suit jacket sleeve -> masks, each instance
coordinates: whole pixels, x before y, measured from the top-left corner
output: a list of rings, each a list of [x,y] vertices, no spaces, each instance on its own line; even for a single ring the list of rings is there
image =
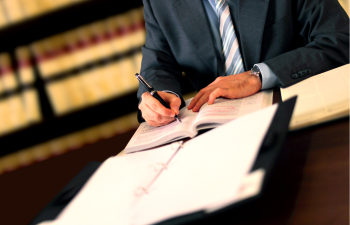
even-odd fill
[[[298,39],[298,44],[296,49],[287,52],[264,61],[276,75],[283,87],[287,87],[307,78],[345,64],[349,63],[349,18],[337,0],[299,0],[294,6],[292,17],[293,17],[293,25],[287,29],[294,29],[294,39]],[[280,40],[285,41],[289,37],[285,37]]]
[[[180,80],[182,72],[180,67],[177,63],[172,53],[172,51],[160,27],[154,14],[153,13],[151,3],[147,0],[143,0],[144,6],[144,14],[145,24],[147,32],[146,37],[146,42],[142,49],[142,54],[143,54],[141,66],[141,74],[145,79],[149,83],[157,90],[168,90],[176,93],[180,96],[183,107],[184,102],[182,98]],[[143,87],[139,85],[137,96],[141,103],[141,95],[147,90]],[[139,123],[144,121],[144,120],[139,109],[138,116]]]

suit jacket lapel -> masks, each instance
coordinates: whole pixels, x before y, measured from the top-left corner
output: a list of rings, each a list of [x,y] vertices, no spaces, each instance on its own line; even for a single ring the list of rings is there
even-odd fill
[[[238,5],[239,9],[239,27],[240,39],[241,51],[245,66],[245,69],[248,70],[255,64],[260,62],[260,58],[262,41],[265,22],[269,4],[269,0],[240,0]],[[233,0],[228,0],[226,1],[230,2]]]
[[[179,22],[183,30],[186,34],[188,38],[192,43],[197,51],[199,56],[202,60],[214,74],[212,75],[216,75],[217,71],[217,58],[215,53],[215,49],[207,16],[203,5],[202,0],[176,0],[173,6],[174,11]]]

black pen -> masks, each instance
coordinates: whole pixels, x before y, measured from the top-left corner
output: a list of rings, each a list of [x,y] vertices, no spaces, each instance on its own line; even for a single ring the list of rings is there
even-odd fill
[[[151,95],[155,98],[165,107],[169,109],[170,109],[170,106],[160,97],[155,89],[149,84],[145,81],[145,80],[140,74],[136,73],[135,75],[136,77],[139,81],[147,90]],[[182,121],[180,120],[176,114],[175,113],[175,117],[174,117],[178,122],[182,123]]]

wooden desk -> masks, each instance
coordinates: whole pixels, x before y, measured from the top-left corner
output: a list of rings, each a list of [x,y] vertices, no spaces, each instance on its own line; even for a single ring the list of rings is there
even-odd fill
[[[300,182],[296,182],[296,200],[292,217],[288,220],[293,224],[339,224],[349,224],[349,117],[342,120],[289,134],[285,145],[290,159],[286,159],[289,163],[285,165],[287,171],[285,175],[281,174],[281,182],[286,183],[294,181],[293,178],[298,176],[298,172],[301,172],[300,177]],[[285,185],[286,193],[292,190]]]
[[[281,223],[296,224],[300,225],[323,224],[349,224],[349,117],[343,119],[293,132],[289,132],[285,144],[285,151],[283,160],[279,163],[278,167],[282,173],[276,174],[276,181],[275,191],[281,193],[281,197],[288,198],[289,195],[294,202],[293,207],[289,210],[290,218],[287,213],[285,216],[281,216]],[[284,209],[287,205],[283,205]],[[275,94],[274,96],[280,96]],[[280,217],[276,215],[276,218]]]
[[[267,194],[257,206],[239,212],[242,216],[238,224],[294,224],[298,225],[325,224],[349,224],[349,118],[344,119],[294,132],[288,134],[281,159],[278,162]],[[50,159],[0,176],[0,191],[1,213],[0,224],[26,224],[31,221],[54,196],[90,161],[102,161],[111,156],[119,153],[124,148],[134,131],[131,131],[122,135],[114,137]],[[231,223],[236,219],[234,214],[227,213],[225,223]],[[279,95],[275,93],[274,102],[279,101]]]

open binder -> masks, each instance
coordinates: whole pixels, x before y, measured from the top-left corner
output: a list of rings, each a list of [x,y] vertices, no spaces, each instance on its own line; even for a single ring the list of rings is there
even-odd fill
[[[259,192],[232,204],[208,214],[206,211],[200,211],[190,214],[168,219],[157,223],[159,225],[182,224],[202,224],[205,222],[214,222],[218,224],[225,224],[225,216],[235,217],[239,217],[242,212],[250,210],[252,206],[256,206],[259,200],[261,200],[268,188],[269,183],[273,174],[276,161],[282,153],[282,148],[285,141],[293,112],[296,103],[297,97],[293,97],[283,102],[279,103],[279,106],[272,121],[269,129],[265,136],[256,159],[250,171],[251,174],[262,169],[264,170],[264,176],[261,182]],[[261,201],[259,207],[261,206]]]
[[[201,172],[212,165],[201,164],[205,157],[210,157],[210,152],[201,152],[201,148],[214,149],[214,145],[210,146],[200,146],[200,141],[212,136],[204,134],[184,144],[180,142],[154,150],[131,154],[127,160],[123,160],[118,157],[110,160],[114,160],[118,163],[104,163],[85,185],[83,189],[60,215],[57,220],[46,224],[64,224],[68,221],[74,224],[100,223],[107,224],[115,224],[117,216],[124,217],[118,219],[117,224],[134,224],[155,223],[168,224],[191,223],[207,217],[207,216],[220,215],[221,212],[253,202],[263,194],[275,161],[284,142],[296,98],[294,98],[275,106],[273,114],[268,118],[267,114],[256,114],[269,121],[263,121],[266,130],[256,131],[251,133],[264,132],[260,140],[252,136],[250,143],[245,145],[258,145],[256,149],[246,153],[241,153],[240,160],[245,168],[241,169],[237,168],[238,173],[235,173],[236,164],[231,166],[226,156],[214,155],[210,159],[213,165],[222,166],[220,173],[224,173],[226,168],[230,170],[229,177],[222,187],[228,189],[219,196],[210,196],[210,182],[216,183],[221,181],[220,175],[216,171],[210,175],[210,170],[206,170],[207,173],[202,180],[193,182],[197,177],[191,176]],[[228,192],[232,189],[232,193],[238,193],[240,182],[236,183],[244,177],[250,169],[252,174],[258,171],[263,171],[257,192],[242,199],[232,195]],[[134,196],[134,200],[118,205],[118,200],[122,202],[122,195],[129,196]],[[124,186],[118,189],[122,192],[118,197],[109,195],[104,196],[107,192],[115,193],[115,187]],[[197,194],[196,189],[207,199],[198,198],[192,202],[190,198]],[[188,198],[188,203],[184,204],[180,210],[175,201],[182,201]],[[179,212],[173,213],[165,208],[172,204]],[[193,162],[193,169],[181,171],[184,165],[191,165]],[[145,218],[152,214],[165,214],[154,218]],[[175,192],[181,192],[180,200],[174,198]],[[176,182],[186,177],[189,184]],[[86,221],[82,221],[83,217],[78,213],[84,213],[85,217],[91,217]],[[145,162],[147,158],[152,158],[153,163]],[[124,173],[113,173],[115,171],[124,169]],[[91,208],[85,206],[90,202],[94,202]],[[222,152],[219,154],[233,154],[228,151]],[[131,162],[138,166],[130,167]],[[224,128],[219,127],[220,131],[225,132]],[[194,162],[195,156],[200,159]],[[104,183],[107,177],[109,184]],[[99,207],[103,203],[104,210]],[[127,218],[134,219],[131,223]],[[211,145],[207,141],[205,145]],[[152,151],[158,151],[155,155]],[[164,207],[158,207],[163,203]],[[131,214],[129,209],[133,207]],[[259,151],[258,157],[255,155]],[[168,187],[173,187],[172,191]],[[90,215],[95,213],[95,217]],[[209,202],[209,205],[203,206]],[[102,198],[109,199],[106,201]]]

